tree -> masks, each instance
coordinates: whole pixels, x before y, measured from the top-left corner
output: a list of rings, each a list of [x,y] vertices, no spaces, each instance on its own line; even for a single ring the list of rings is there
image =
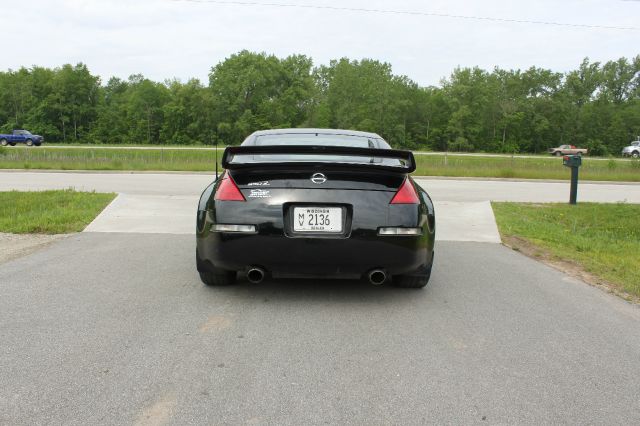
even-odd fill
[[[214,112],[213,117],[214,124],[224,123],[230,143],[239,143],[251,132],[259,129],[285,127],[296,127],[305,122],[308,116],[308,110],[312,103],[310,97],[314,90],[311,74],[312,60],[303,55],[294,55],[281,60],[272,55],[243,51],[234,55],[212,68],[209,79]]]
[[[91,124],[96,117],[96,107],[100,82],[98,77],[91,75],[85,64],[80,63],[75,66],[65,65],[56,72],[53,80],[52,107],[56,112],[62,129],[63,140],[67,140],[67,124],[71,125],[72,129],[71,137],[77,142],[84,131],[90,131]]]
[[[161,142],[160,135],[160,130],[162,126],[164,117],[163,112],[163,108],[169,97],[168,89],[162,84],[153,82],[139,74],[130,76],[128,82],[127,117],[127,121],[129,125],[129,139],[135,143],[139,143],[144,142],[150,144],[156,144]]]
[[[193,79],[184,84],[176,80],[168,82],[168,100],[163,107],[163,115],[164,119],[161,131],[161,139],[166,143],[187,144],[197,142],[205,143],[210,141],[213,133],[212,112],[212,101],[211,92],[204,87],[198,80]]]
[[[236,144],[257,129],[286,127],[339,127],[379,133],[396,147],[443,150],[450,149],[501,152],[541,152],[552,145],[566,143],[591,146],[595,152],[614,153],[640,134],[640,54],[632,59],[620,58],[602,64],[585,59],[576,69],[565,74],[534,67],[524,70],[458,68],[438,86],[421,87],[408,77],[394,74],[390,64],[371,59],[353,60],[343,58],[315,68],[309,56],[297,55],[281,58],[263,53],[241,51],[213,66],[206,86],[193,79],[184,83],[174,79],[159,83],[136,74],[125,80],[110,77],[105,84],[82,63],[55,68],[35,67],[0,72],[0,131],[7,132],[17,128],[26,128],[42,135],[49,141],[66,142],[179,144],[208,143],[213,140]]]

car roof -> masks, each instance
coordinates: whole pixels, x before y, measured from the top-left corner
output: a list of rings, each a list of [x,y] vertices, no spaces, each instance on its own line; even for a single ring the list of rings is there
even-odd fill
[[[316,133],[319,134],[336,135],[353,136],[383,139],[382,137],[377,134],[373,133],[353,130],[333,129],[309,128],[290,128],[286,129],[274,129],[257,131],[250,135],[250,137],[256,137],[268,135],[293,134],[312,134]]]

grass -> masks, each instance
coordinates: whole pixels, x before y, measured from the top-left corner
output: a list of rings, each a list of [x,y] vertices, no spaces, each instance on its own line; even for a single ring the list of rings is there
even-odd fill
[[[78,232],[82,230],[115,198],[115,194],[109,194],[78,192],[71,190],[66,190],[31,192],[0,192],[0,232],[20,234],[29,233],[56,234]]]
[[[554,259],[567,260],[576,264],[582,269],[609,282],[616,288],[636,297],[640,297],[640,267],[638,261],[640,250],[640,228],[637,221],[640,216],[640,205],[583,203],[576,206],[561,204],[492,203],[501,235],[505,238],[520,238],[549,253]]]
[[[7,149],[0,151],[0,169],[46,169],[69,170],[186,171],[214,171],[215,150],[183,150],[167,148],[163,149],[141,150],[123,148],[111,149],[71,148],[59,149],[42,147],[30,149]],[[521,157],[489,157],[434,154],[416,156],[417,169],[415,175],[423,176],[474,177],[540,179],[569,179],[570,170],[562,166],[562,160],[557,158]],[[580,173],[581,179],[587,180],[640,182],[640,161],[615,159],[606,160],[587,158],[583,159],[583,166]],[[217,158],[221,159],[221,151]]]
[[[123,148],[119,149],[99,149],[77,148],[60,149],[52,148],[38,148],[34,149],[7,149],[4,154],[0,156],[0,169],[7,169],[11,168],[24,169],[88,170],[128,170],[151,171],[212,171],[215,167],[215,151],[209,150],[189,150],[167,149],[140,150]],[[221,150],[218,154],[219,160],[222,156]]]
[[[551,157],[547,158],[529,157],[489,157],[467,156],[423,155],[416,155],[416,161],[418,168],[416,175],[459,177],[521,178],[519,179],[553,179],[568,180],[570,176],[570,169],[562,165],[562,159]],[[615,159],[605,160],[590,158],[583,158],[583,165],[580,170],[580,179],[599,181],[625,181],[640,182],[640,161],[635,161]]]
[[[105,147],[116,148],[139,147],[146,147],[159,149],[164,147],[167,148],[175,147],[194,148],[212,148],[215,146],[211,143],[207,144],[200,142],[196,142],[189,144],[172,144],[146,143],[119,143],[115,144],[103,143],[94,143],[72,142],[46,142],[46,146],[71,147]],[[217,146],[222,148],[226,146],[221,143]],[[20,147],[25,145],[16,145]]]

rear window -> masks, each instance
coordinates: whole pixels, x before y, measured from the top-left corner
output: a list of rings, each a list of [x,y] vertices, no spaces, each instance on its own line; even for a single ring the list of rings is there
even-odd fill
[[[277,146],[308,145],[353,147],[364,148],[390,148],[382,139],[359,136],[314,133],[310,134],[301,134],[274,134],[257,136],[255,142],[255,146]]]
[[[314,133],[296,133],[294,134],[273,134],[257,136],[254,143],[255,146],[298,146],[302,145],[329,146],[380,149],[390,149],[390,147],[383,139],[363,136]],[[234,163],[260,163],[315,162],[332,163],[373,164],[397,167],[405,167],[404,162],[394,158],[381,158],[369,156],[357,155],[303,154],[279,154],[245,155],[239,154],[234,157]]]

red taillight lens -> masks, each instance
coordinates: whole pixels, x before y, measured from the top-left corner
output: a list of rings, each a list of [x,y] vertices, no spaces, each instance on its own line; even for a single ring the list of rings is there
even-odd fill
[[[247,201],[233,180],[230,175],[226,174],[222,180],[220,185],[217,190],[215,196],[215,200],[226,201]]]
[[[418,204],[420,203],[418,195],[414,187],[408,179],[405,180],[389,204]]]

